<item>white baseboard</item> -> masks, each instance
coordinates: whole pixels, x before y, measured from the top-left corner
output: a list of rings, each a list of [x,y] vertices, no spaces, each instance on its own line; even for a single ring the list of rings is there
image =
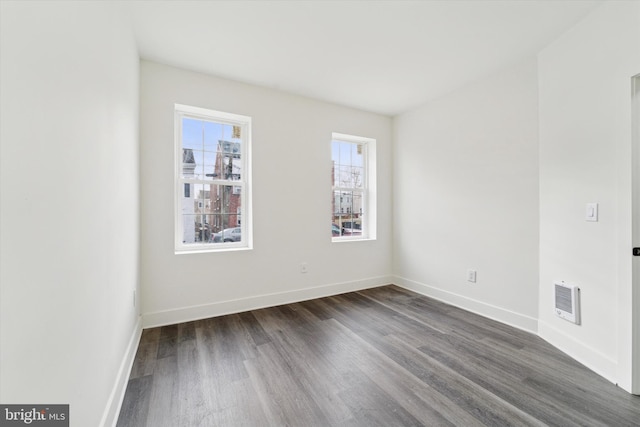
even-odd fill
[[[538,334],[538,319],[527,316],[499,307],[495,306],[464,296],[408,279],[402,277],[394,276],[394,283],[399,286],[418,293],[452,305],[474,313],[500,322],[534,334]]]
[[[179,323],[213,317],[286,304],[335,295],[370,288],[387,285],[393,283],[391,276],[380,276],[356,281],[325,285],[316,287],[250,297],[200,305],[143,314],[143,329]]]
[[[537,319],[461,295],[398,276],[381,276],[379,277],[269,294],[144,314],[139,319],[130,340],[100,426],[115,426],[125,392],[128,379],[143,328],[148,328],[173,324],[303,301],[392,284],[401,287],[534,334],[539,336],[560,350],[613,383],[617,383],[616,376],[617,363],[611,359],[558,330],[552,326]]]
[[[567,335],[545,322],[498,307],[460,295],[404,278],[395,276],[393,282],[399,286],[483,316],[535,334],[591,370],[613,383],[617,383],[616,377],[617,363],[604,355],[578,341],[574,337]]]
[[[138,317],[119,368],[113,388],[108,400],[106,407],[99,425],[102,427],[115,427],[117,423],[119,414],[126,390],[129,378],[135,357],[142,332],[142,318]]]
[[[594,349],[578,341],[573,337],[555,328],[551,325],[543,321],[539,321],[539,331],[538,335],[543,339],[561,351],[601,376],[613,383],[617,385],[617,362],[611,359]]]

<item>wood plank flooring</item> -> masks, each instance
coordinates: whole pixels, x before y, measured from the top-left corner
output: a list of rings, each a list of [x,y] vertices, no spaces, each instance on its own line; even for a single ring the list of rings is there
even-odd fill
[[[117,427],[236,426],[640,426],[640,396],[631,396],[533,335],[391,285],[325,298],[143,331]]]

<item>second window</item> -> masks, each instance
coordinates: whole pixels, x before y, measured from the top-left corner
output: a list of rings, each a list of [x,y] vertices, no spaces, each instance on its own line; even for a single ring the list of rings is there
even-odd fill
[[[369,192],[370,188],[370,179],[369,155],[375,141],[369,138],[360,137],[349,135],[334,133],[332,137],[331,149],[332,153],[332,236],[334,240],[341,240],[364,239],[370,238]]]

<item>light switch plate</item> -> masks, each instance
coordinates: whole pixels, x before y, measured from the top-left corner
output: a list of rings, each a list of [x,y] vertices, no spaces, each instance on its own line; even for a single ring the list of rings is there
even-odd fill
[[[586,221],[597,222],[598,220],[598,203],[587,203],[586,206],[586,218],[585,216]]]
[[[474,283],[476,283],[476,277],[477,273],[476,270],[468,270],[467,275],[467,281]]]

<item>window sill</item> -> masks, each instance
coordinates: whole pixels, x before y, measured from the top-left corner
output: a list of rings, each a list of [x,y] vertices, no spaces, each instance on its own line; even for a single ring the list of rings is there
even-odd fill
[[[332,243],[336,243],[357,242],[361,242],[374,241],[378,239],[374,238],[370,238],[372,237],[366,238],[357,238],[343,237],[340,237],[336,238],[332,238]]]
[[[174,250],[175,255],[184,255],[195,254],[210,253],[231,252],[235,252],[248,251],[253,250],[253,247],[249,247],[245,246],[239,247],[210,247],[199,249],[183,249],[177,250],[179,249]]]

